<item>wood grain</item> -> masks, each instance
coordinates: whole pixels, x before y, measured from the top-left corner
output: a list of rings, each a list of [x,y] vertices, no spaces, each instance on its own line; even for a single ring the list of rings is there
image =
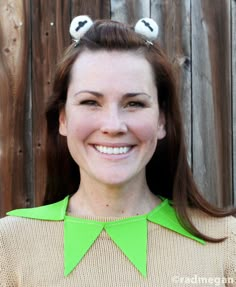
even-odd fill
[[[136,1],[130,0],[125,0],[127,1],[119,0],[111,0],[111,18],[114,20],[133,25],[141,18],[146,17],[150,17],[150,1],[148,0],[134,0]]]
[[[108,0],[85,0],[87,1],[81,0],[72,0],[72,18],[76,16],[82,15],[86,15],[90,16],[92,20],[101,19],[109,19],[110,17],[110,1]]]
[[[151,3],[151,17],[159,24],[159,34],[158,39],[169,57],[175,68],[176,79],[181,105],[185,129],[186,138],[186,142],[188,149],[188,159],[191,166],[191,140],[192,136],[191,123],[192,112],[191,103],[191,40],[190,42],[191,34],[191,20],[190,1],[188,0],[181,1],[177,0],[153,0]]]
[[[0,71],[1,98],[0,111],[1,118],[0,125],[0,191],[1,195],[0,208],[0,214],[4,215],[6,211],[13,207],[28,206],[29,200],[28,196],[30,191],[26,189],[26,184],[27,180],[25,172],[26,160],[26,138],[25,127],[27,119],[26,117],[27,85],[28,64],[27,60],[28,52],[28,23],[29,1],[22,1],[10,0],[0,2],[0,13],[1,21],[0,26],[1,56],[0,60],[1,64]]]
[[[32,104],[33,134],[32,138],[33,146],[33,171],[35,202],[36,205],[41,204],[44,195],[46,180],[45,155],[46,125],[44,114],[45,108],[45,102],[47,98],[51,93],[52,89],[52,83],[55,67],[58,59],[64,49],[71,42],[68,30],[70,21],[70,6],[67,2],[62,0],[52,1],[36,0],[38,1],[32,1],[32,79]]]
[[[233,124],[233,156],[232,154],[233,160],[233,170],[234,174],[233,179],[233,192],[234,204],[236,207],[236,1],[232,0],[231,2],[232,16],[231,24],[232,30],[232,78],[232,108],[233,116],[232,114]]]
[[[232,200],[232,176],[231,155],[232,151],[231,140],[231,58],[230,31],[230,2],[226,0],[215,0],[213,5],[211,0],[198,0],[192,2],[192,60],[193,64],[192,68],[193,114],[193,168],[194,174],[200,188],[208,200],[220,206],[231,204]]]

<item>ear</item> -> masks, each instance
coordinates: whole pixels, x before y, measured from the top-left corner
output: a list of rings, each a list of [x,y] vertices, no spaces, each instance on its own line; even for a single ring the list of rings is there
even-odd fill
[[[65,108],[61,109],[59,116],[59,131],[60,135],[65,136],[67,136],[67,124],[66,117]]]
[[[166,135],[166,121],[164,112],[160,111],[159,117],[158,120],[158,138],[159,140],[164,138]]]

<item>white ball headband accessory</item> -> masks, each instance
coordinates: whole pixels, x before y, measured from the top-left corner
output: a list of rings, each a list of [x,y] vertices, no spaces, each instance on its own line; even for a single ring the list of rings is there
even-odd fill
[[[79,42],[79,41],[90,28],[93,24],[93,22],[89,16],[85,15],[81,15],[74,18],[73,19],[70,25],[70,29],[69,30],[70,34],[75,42],[76,42],[76,46]]]
[[[148,45],[153,45],[152,41],[156,39],[158,35],[159,28],[157,24],[153,19],[149,18],[141,18],[136,24],[134,28],[134,31],[139,35],[144,37],[145,41]],[[75,47],[79,42],[79,41],[84,35],[91,27],[93,24],[93,22],[89,16],[85,15],[81,15],[74,18],[73,19],[70,25],[70,34],[75,42],[76,42]]]
[[[139,34],[145,38],[147,43],[153,45],[152,41],[156,39],[158,35],[159,29],[158,25],[157,24],[153,19],[149,18],[141,18],[136,24],[134,28],[134,29],[137,34]]]

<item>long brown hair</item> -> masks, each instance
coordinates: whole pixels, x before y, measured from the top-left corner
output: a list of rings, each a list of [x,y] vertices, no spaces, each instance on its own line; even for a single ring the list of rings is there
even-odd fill
[[[181,223],[190,231],[194,234],[206,240],[214,242],[218,242],[220,240],[210,238],[198,231],[191,221],[188,213],[189,207],[195,207],[209,215],[216,217],[221,217],[233,214],[233,211],[228,211],[213,206],[206,201],[198,190],[193,178],[187,159],[183,123],[181,115],[178,95],[171,65],[157,42],[149,44],[129,26],[121,23],[109,20],[97,20],[89,30],[82,38],[78,44],[73,44],[66,50],[64,55],[59,63],[56,71],[52,96],[48,100],[46,112],[47,126],[47,184],[44,204],[52,203],[62,199],[67,195],[71,195],[77,191],[80,181],[79,168],[70,155],[67,146],[66,139],[59,134],[59,113],[66,103],[67,91],[70,80],[70,74],[73,64],[81,52],[85,50],[115,50],[126,51],[126,50],[138,52],[148,60],[154,71],[156,84],[158,91],[158,102],[161,110],[165,113],[167,134],[165,138],[158,142],[156,150],[151,160],[146,167],[146,172],[147,182],[151,191],[155,194],[162,196],[171,200]]]

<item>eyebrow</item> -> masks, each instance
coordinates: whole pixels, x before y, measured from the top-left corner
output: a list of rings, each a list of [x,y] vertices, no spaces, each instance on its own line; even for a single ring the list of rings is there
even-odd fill
[[[82,93],[88,93],[94,95],[96,97],[101,98],[105,96],[102,93],[94,91],[88,90],[81,90],[83,91],[76,92],[74,95],[74,97]],[[135,97],[140,95],[144,95],[148,97],[149,98],[150,98],[152,97],[148,94],[144,92],[138,92],[134,93],[127,93],[122,96],[125,98],[130,98]]]

